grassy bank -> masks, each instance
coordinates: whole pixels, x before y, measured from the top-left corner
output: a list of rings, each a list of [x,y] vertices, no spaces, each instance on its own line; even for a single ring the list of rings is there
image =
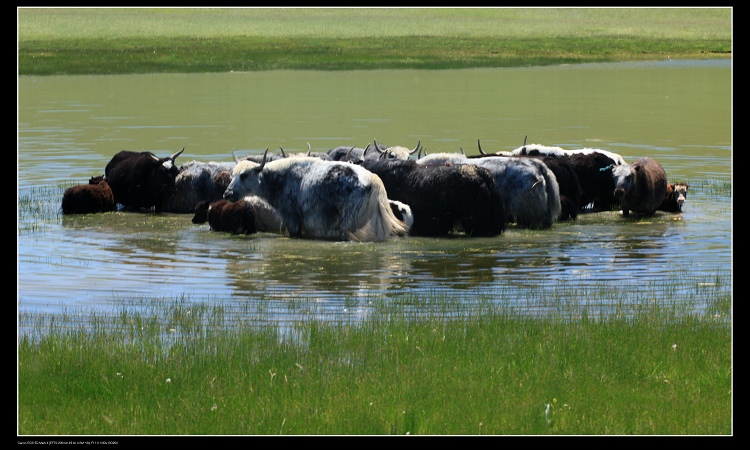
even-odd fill
[[[567,8],[373,9],[369,8],[325,9],[20,9],[18,16],[18,75],[57,75],[151,73],[160,72],[187,73],[294,69],[317,70],[431,69],[523,66],[574,63],[682,58],[727,57],[731,55],[731,9],[661,8]]]
[[[237,323],[223,309],[179,300],[155,304],[153,314],[135,313],[127,308],[118,313],[94,317],[86,327],[70,327],[71,317],[37,317],[36,332],[19,339],[19,434],[110,435],[157,435],[440,434],[497,435],[543,434],[719,434],[732,434],[732,374],[729,294],[712,295],[703,288],[695,298],[712,298],[707,315],[681,315],[669,301],[629,298],[621,301],[642,303],[642,312],[632,317],[590,317],[585,309],[551,317],[531,317],[495,306],[490,301],[473,302],[472,310],[449,318],[442,313],[428,314],[430,304],[445,305],[449,298],[419,298],[421,315],[416,319],[408,312],[416,299],[394,299],[386,306],[377,307],[369,320],[357,323],[302,322],[284,330],[277,325]],[[566,304],[562,292],[559,304]]]

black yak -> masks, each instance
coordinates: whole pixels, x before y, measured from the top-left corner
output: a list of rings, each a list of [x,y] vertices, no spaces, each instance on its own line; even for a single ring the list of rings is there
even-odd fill
[[[139,152],[124,150],[120,151],[110,160],[105,169],[105,178],[111,187],[116,203],[121,204],[127,210],[136,211],[142,209],[154,208],[157,212],[161,211],[165,198],[173,192],[176,178],[179,172],[174,163],[175,159],[183,152],[184,148],[169,157],[159,158],[149,151]]]
[[[405,203],[411,208],[414,222],[409,233],[416,236],[430,236],[435,237],[446,236],[457,228],[462,229],[469,236],[496,236],[503,232],[506,224],[503,200],[492,175],[487,169],[468,164],[446,165],[419,165],[413,160],[390,159],[374,160],[365,159],[361,165],[381,178],[387,191],[389,199]]]

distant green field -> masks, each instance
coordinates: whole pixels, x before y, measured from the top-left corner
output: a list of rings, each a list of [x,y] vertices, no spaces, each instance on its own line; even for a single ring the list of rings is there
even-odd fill
[[[18,8],[18,75],[91,74],[169,72],[212,72],[287,69],[334,70],[408,68],[429,69],[542,65],[568,63],[676,58],[730,57],[732,44],[732,8],[267,8]]]

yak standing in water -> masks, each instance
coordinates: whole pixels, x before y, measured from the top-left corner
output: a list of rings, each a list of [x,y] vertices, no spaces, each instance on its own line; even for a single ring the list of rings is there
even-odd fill
[[[313,239],[366,241],[382,241],[391,236],[408,234],[408,226],[396,218],[389,203],[385,188],[380,178],[361,167],[349,163],[334,161],[325,161],[318,158],[302,156],[258,163],[236,160],[237,164],[233,172],[233,178],[224,195],[225,200],[236,201],[248,195],[257,195],[273,206],[280,215],[283,225],[291,237],[303,237]]]
[[[657,209],[661,211],[678,213],[682,212],[682,207],[685,202],[689,185],[685,183],[668,183],[665,197],[662,203]]]
[[[391,159],[373,160],[366,159],[360,163],[363,167],[380,177],[385,185],[390,199],[404,203],[410,207],[413,217],[413,224],[410,231],[411,235],[436,237],[447,236],[456,228],[462,229],[467,235],[479,237],[497,236],[505,230],[506,222],[502,196],[491,173],[486,169],[468,164],[420,165],[414,160]]]
[[[484,168],[490,172],[502,196],[503,208],[509,222],[515,222],[518,226],[534,229],[549,229],[560,216],[561,206],[559,188],[555,175],[544,162],[531,158],[523,158],[496,156],[488,156],[477,158],[469,158],[462,154],[435,153],[424,157],[417,160],[417,164],[438,167],[445,164],[457,164],[472,165]]]
[[[636,219],[642,216],[652,216],[664,200],[667,189],[667,178],[664,169],[657,161],[650,158],[645,157],[637,160],[631,165],[623,164],[614,167],[612,171],[615,184],[614,197],[620,201],[623,217],[628,217],[630,212],[634,213]]]
[[[201,224],[208,222],[211,230],[223,232],[229,232],[233,234],[252,234],[258,231],[256,226],[255,211],[252,205],[244,200],[240,200],[233,202],[223,199],[213,202],[202,200],[195,205],[195,212],[192,222],[196,224]]]
[[[196,224],[202,224],[208,222],[211,230],[229,232],[235,234],[249,234],[260,232],[283,233],[281,219],[275,209],[264,200],[252,195],[233,202],[223,199],[213,202],[202,200],[196,204],[195,211],[192,222]]]
[[[63,214],[83,214],[115,211],[116,206],[111,188],[102,176],[90,177],[89,184],[76,185],[65,190],[63,195],[61,208]]]
[[[184,148],[169,157],[159,158],[149,151],[138,152],[123,150],[116,154],[105,167],[105,178],[112,190],[116,203],[122,204],[126,210],[136,211],[142,209],[155,208],[156,212],[162,211],[162,206],[167,196],[171,195],[175,187],[175,180],[180,171],[174,164],[175,159],[183,152]]]
[[[545,157],[545,164],[553,157],[557,158],[568,166],[573,166],[581,190],[578,203],[579,210],[586,211],[605,211],[610,210],[619,205],[619,201],[614,197],[614,180],[612,176],[612,168],[626,163],[623,157],[616,153],[600,149],[587,148],[571,150],[567,150],[554,146],[547,146],[536,144],[527,144],[524,139],[524,145],[508,153],[514,156],[530,156]],[[569,199],[571,195],[565,194]],[[563,187],[561,183],[561,192]]]

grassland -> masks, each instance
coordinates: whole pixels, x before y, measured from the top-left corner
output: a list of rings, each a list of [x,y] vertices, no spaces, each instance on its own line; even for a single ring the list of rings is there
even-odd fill
[[[18,75],[52,75],[252,71],[288,69],[295,70],[446,69],[478,67],[500,67],[675,58],[730,57],[732,48],[731,8],[345,8],[239,8],[201,9],[23,8],[18,11]]]

